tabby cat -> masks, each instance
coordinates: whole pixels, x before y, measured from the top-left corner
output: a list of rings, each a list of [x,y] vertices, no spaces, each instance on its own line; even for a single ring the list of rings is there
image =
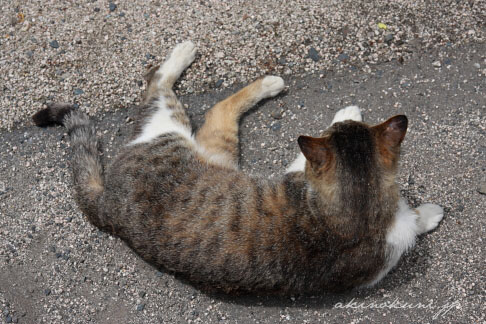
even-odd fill
[[[185,42],[176,46],[165,63],[148,73],[148,86],[135,134],[105,172],[99,156],[95,128],[85,114],[69,105],[51,105],[32,116],[38,127],[56,123],[66,126],[71,138],[73,154],[72,163],[75,197],[79,207],[93,225],[124,240],[142,258],[157,267],[180,274],[190,281],[225,290],[261,291],[287,293],[311,293],[342,290],[376,284],[397,263],[401,255],[414,245],[416,236],[436,228],[443,215],[442,207],[427,203],[411,210],[400,196],[395,180],[401,143],[407,130],[407,118],[401,114],[373,127],[363,124],[359,107],[351,106],[337,112],[331,126],[318,137],[300,136],[297,141],[302,153],[280,179],[267,179],[248,175],[238,169],[238,125],[240,116],[262,99],[275,96],[285,87],[281,77],[267,76],[257,80],[230,97],[220,102],[207,112],[203,126],[194,135],[188,115],[172,90],[174,83],[195,58],[196,48],[192,42]]]

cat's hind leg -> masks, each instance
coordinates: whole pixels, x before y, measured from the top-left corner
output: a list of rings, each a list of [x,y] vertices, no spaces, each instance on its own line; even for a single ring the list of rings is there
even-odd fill
[[[239,147],[238,140],[238,131],[240,116],[261,100],[267,98],[275,96],[283,90],[284,86],[284,82],[282,78],[275,76],[267,76],[255,81],[241,90],[212,107],[205,115],[205,122],[196,135],[196,140],[203,156],[208,162],[222,166],[232,168],[238,168]]]
[[[137,122],[135,138],[130,144],[146,143],[151,141],[161,135],[167,133],[176,133],[186,138],[191,141],[193,141],[191,125],[184,108],[177,98],[172,88],[174,84],[186,68],[194,61],[196,53],[196,47],[192,42],[188,41],[176,46],[173,50],[169,57],[161,67],[153,69],[148,76],[148,85],[144,105],[140,113],[143,115]]]

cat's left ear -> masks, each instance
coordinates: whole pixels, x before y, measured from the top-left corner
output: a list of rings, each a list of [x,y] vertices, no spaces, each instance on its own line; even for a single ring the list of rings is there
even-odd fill
[[[300,148],[306,159],[310,162],[312,167],[314,170],[318,169],[323,166],[328,159],[330,155],[329,144],[328,146],[327,138],[315,138],[307,136],[299,136],[298,141]]]

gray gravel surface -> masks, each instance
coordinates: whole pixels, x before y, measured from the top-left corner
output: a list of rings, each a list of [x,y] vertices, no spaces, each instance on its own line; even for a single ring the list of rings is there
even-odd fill
[[[485,323],[485,224],[486,196],[483,188],[486,181],[486,46],[484,42],[484,1],[447,2],[447,6],[424,2],[400,1],[400,6],[376,0],[362,6],[349,1],[320,4],[316,2],[289,2],[278,6],[258,0],[244,6],[237,2],[202,1],[190,5],[174,2],[128,3],[92,1],[75,4],[53,1],[25,3],[4,0],[0,6],[7,15],[1,16],[0,65],[3,93],[0,106],[0,323],[277,323],[413,323]],[[404,195],[413,206],[427,201],[444,206],[446,215],[437,230],[418,239],[418,246],[404,257],[395,270],[373,289],[337,295],[274,297],[266,296],[231,296],[205,293],[144,263],[119,240],[102,233],[87,223],[72,199],[71,187],[69,139],[63,128],[36,129],[26,117],[49,101],[75,101],[95,118],[104,146],[104,159],[108,162],[131,133],[136,104],[145,85],[138,86],[148,65],[159,63],[176,41],[190,38],[198,43],[201,54],[177,86],[196,126],[201,124],[205,110],[239,88],[244,81],[267,72],[283,75],[289,88],[282,94],[257,106],[242,120],[242,167],[248,172],[279,176],[297,153],[296,137],[301,134],[316,135],[328,125],[337,110],[352,103],[361,106],[366,122],[376,123],[401,112],[408,116],[411,124],[404,144],[399,181]],[[276,68],[262,67],[258,64],[279,47],[281,51]],[[373,42],[369,55],[364,55],[356,40],[366,36]],[[403,31],[404,44],[398,45],[387,34],[396,27]],[[377,21],[387,24],[387,31],[377,28]],[[345,37],[339,36],[345,26],[349,26]],[[265,31],[276,24],[277,32]]]
[[[43,0],[38,1],[1,0],[0,5],[0,84],[3,94],[0,98],[0,128],[10,128],[25,121],[26,117],[41,108],[45,100],[78,101],[92,114],[122,108],[138,99],[142,90],[141,77],[148,67],[162,60],[175,43],[191,38],[200,48],[200,58],[188,72],[180,87],[185,93],[202,92],[212,88],[247,82],[266,73],[294,76],[303,73],[324,73],[349,67],[368,71],[375,63],[393,60],[408,60],[414,52],[420,49],[436,49],[443,46],[456,46],[470,42],[485,41],[486,0],[445,1],[387,0],[359,1],[354,0],[334,1],[309,0],[277,1],[254,0],[250,1],[172,1],[98,1],[94,0],[74,1]]]

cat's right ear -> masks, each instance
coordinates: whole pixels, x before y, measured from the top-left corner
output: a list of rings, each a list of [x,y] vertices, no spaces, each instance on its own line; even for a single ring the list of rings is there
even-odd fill
[[[385,145],[391,148],[395,148],[399,146],[402,142],[405,136],[407,130],[408,124],[408,118],[404,115],[399,115],[393,117],[389,119],[383,123],[373,127],[378,133]]]
[[[327,138],[315,138],[307,136],[299,136],[298,141],[299,146],[306,159],[310,162],[313,169],[316,170],[322,167],[329,158],[330,154],[329,146],[327,142]]]

